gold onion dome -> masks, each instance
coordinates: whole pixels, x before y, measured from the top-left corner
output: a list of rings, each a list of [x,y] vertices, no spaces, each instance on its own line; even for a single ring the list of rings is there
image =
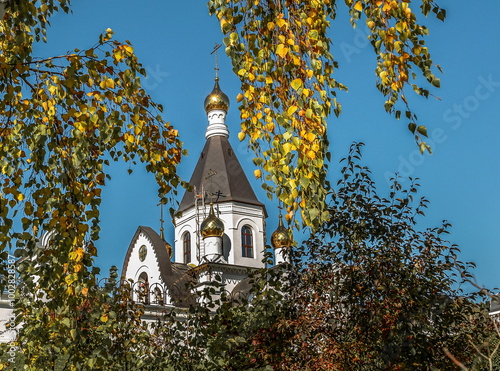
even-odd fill
[[[201,234],[203,238],[210,237],[222,237],[224,233],[224,225],[222,221],[216,216],[214,210],[212,203],[210,206],[210,211],[208,217],[202,222],[201,227]]]
[[[271,239],[271,243],[274,249],[288,247],[292,247],[293,243],[292,239],[290,238],[290,234],[288,229],[284,227],[282,220],[282,216],[280,214],[279,219],[279,224],[277,228],[272,234]]]
[[[207,114],[213,110],[219,109],[228,112],[229,107],[230,103],[228,96],[221,90],[218,82],[220,78],[216,77],[215,79],[215,83],[214,87],[212,91],[206,98],[204,102],[204,107]]]

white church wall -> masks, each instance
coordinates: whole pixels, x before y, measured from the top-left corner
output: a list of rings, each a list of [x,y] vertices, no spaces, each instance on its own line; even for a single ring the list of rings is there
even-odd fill
[[[155,287],[162,287],[162,301],[170,302],[165,284],[161,278],[161,274],[159,268],[158,258],[155,253],[153,246],[151,242],[144,233],[140,233],[132,249],[126,272],[123,273],[126,280],[131,279],[134,281],[133,288],[134,292],[133,295],[135,300],[139,300],[139,294],[138,294],[140,278],[141,274],[146,273],[148,280],[148,293],[150,302],[155,301],[151,292]],[[146,246],[146,256],[142,262],[139,256],[139,253],[142,246]]]
[[[199,241],[198,237],[196,233],[197,230],[196,225],[196,216],[193,208],[183,211],[183,215],[175,220],[174,243],[174,261],[180,263],[184,263],[183,237],[186,232],[190,233],[191,237],[191,258],[189,263],[196,265],[200,264],[199,263],[197,258],[199,254],[197,250]]]
[[[241,271],[237,273],[233,272],[225,273],[223,276],[223,281],[225,286],[225,290],[229,293],[232,293],[233,290],[237,284],[248,277],[248,273],[245,271]]]
[[[262,261],[264,254],[265,242],[264,219],[264,215],[262,207],[255,205],[244,204],[235,202],[223,202],[215,204],[216,214],[223,223],[225,228],[225,234],[223,238],[223,254],[228,264],[234,264],[257,268],[263,266]],[[206,204],[204,210],[202,206],[198,207],[198,213],[199,217],[197,218],[194,211],[194,207],[185,211],[181,217],[176,220],[175,235],[175,262],[184,262],[183,249],[183,235],[187,232],[191,233],[191,263],[198,265],[203,259],[199,261],[196,256],[197,228],[196,224],[201,222],[208,213],[210,205]],[[242,257],[241,229],[244,225],[248,225],[252,229],[254,251],[253,258]],[[203,240],[199,237],[200,253],[200,259],[204,253],[204,245]]]
[[[264,217],[262,208],[256,206],[252,207],[236,204],[232,213],[232,223],[234,227],[232,231],[233,237],[233,264],[258,268],[263,267],[262,259],[264,258],[265,242]],[[241,233],[242,229],[245,225],[249,226],[252,232],[253,248],[253,257],[243,257],[242,250],[242,244]]]

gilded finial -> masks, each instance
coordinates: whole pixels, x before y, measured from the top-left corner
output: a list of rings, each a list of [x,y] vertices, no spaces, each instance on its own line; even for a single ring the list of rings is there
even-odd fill
[[[273,248],[277,249],[278,248],[285,248],[290,247],[293,245],[293,241],[290,236],[290,231],[286,228],[284,227],[281,212],[279,215],[279,223],[278,227],[273,233],[271,237],[271,243],[273,247]]]

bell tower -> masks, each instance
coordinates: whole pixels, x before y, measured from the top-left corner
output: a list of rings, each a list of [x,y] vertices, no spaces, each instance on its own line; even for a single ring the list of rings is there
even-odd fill
[[[267,215],[264,204],[258,200],[248,180],[229,141],[229,130],[226,124],[226,117],[230,104],[229,99],[220,87],[217,76],[213,88],[204,101],[204,107],[209,121],[205,134],[206,142],[190,180],[191,190],[185,192],[178,210],[180,215],[174,219],[175,227],[175,262],[190,264],[197,266],[212,262],[223,264],[226,272],[230,268],[243,271],[247,268],[258,268],[266,266],[263,262],[265,246],[265,219]],[[212,224],[221,223],[222,231],[220,236],[206,236],[205,227],[209,218]],[[225,276],[238,283],[238,274],[226,274]]]

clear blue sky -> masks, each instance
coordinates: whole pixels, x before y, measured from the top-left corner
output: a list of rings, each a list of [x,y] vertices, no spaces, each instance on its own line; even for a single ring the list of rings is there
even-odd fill
[[[477,263],[476,275],[480,283],[490,288],[500,286],[497,267],[500,262],[500,197],[498,191],[500,179],[500,46],[498,35],[498,18],[500,3],[496,0],[473,2],[461,0],[439,2],[449,12],[445,23],[430,18],[424,21],[432,32],[427,42],[435,62],[442,66],[441,89],[434,91],[440,99],[413,99],[421,124],[427,124],[435,155],[420,156],[405,122],[392,119],[383,110],[384,99],[375,88],[374,55],[366,40],[364,23],[354,31],[350,26],[344,3],[339,0],[339,15],[332,28],[333,52],[340,65],[336,78],[349,86],[349,93],[339,94],[344,111],[339,119],[333,117],[329,120],[332,160],[330,179],[337,180],[338,160],[344,156],[353,141],[365,141],[364,161],[372,170],[380,192],[387,193],[387,175],[399,171],[403,176],[420,177],[421,191],[431,202],[426,218],[421,221],[422,227],[438,225],[445,218],[453,224],[450,240],[462,249],[460,259]],[[113,29],[117,39],[131,41],[149,76],[144,85],[153,98],[165,107],[164,118],[177,128],[190,154],[179,167],[179,174],[188,181],[204,141],[204,133],[207,122],[202,102],[213,86],[213,58],[210,54],[214,44],[222,39],[217,20],[208,16],[206,1],[132,0],[74,0],[73,15],[59,14],[51,20],[52,26],[48,33],[49,44],[36,49],[39,56],[60,54],[73,49],[91,47],[102,31],[109,27]],[[110,170],[112,178],[103,192],[102,215],[102,238],[96,243],[100,252],[96,262],[105,271],[113,264],[121,268],[126,251],[137,226],[144,225],[159,229],[159,213],[156,186],[153,176],[135,166],[133,175],[127,175],[128,164],[114,164]],[[252,154],[235,138],[239,128],[239,117],[235,98],[239,91],[239,80],[232,74],[229,59],[220,52],[220,67],[221,87],[233,101],[228,117],[233,147],[251,180],[258,197],[265,203],[267,199],[258,182],[253,180]],[[276,226],[276,204],[269,203],[268,235]],[[171,225],[166,217],[166,235],[173,244]]]

